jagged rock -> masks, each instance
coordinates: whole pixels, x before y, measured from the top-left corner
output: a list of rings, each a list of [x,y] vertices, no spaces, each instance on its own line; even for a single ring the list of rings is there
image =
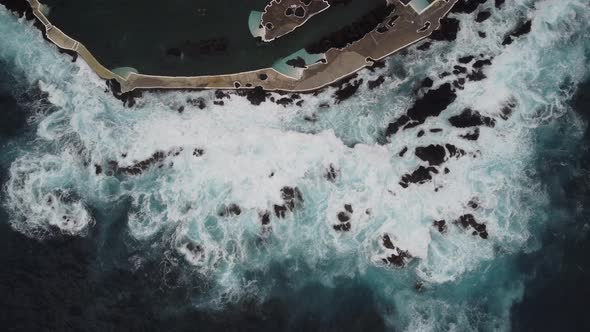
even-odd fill
[[[462,64],[467,64],[471,62],[475,57],[471,55],[469,56],[462,57],[458,59],[458,62]]]
[[[527,34],[530,33],[532,26],[532,22],[531,20],[527,20],[527,21],[520,23],[517,27],[507,34],[502,43],[502,45],[507,45],[511,44],[514,40],[514,38],[517,38]]]
[[[360,80],[355,80],[351,82],[347,82],[341,85],[339,89],[334,93],[334,98],[336,99],[336,103],[339,103],[348,99],[354,95],[362,84],[363,83],[363,79],[358,79]]]
[[[424,147],[417,147],[415,150],[415,155],[420,159],[428,162],[430,166],[436,166],[442,164],[445,160],[446,152],[444,147],[440,145],[429,145]]]
[[[233,216],[240,215],[242,211],[240,207],[237,204],[233,203],[228,206],[223,206],[219,212],[218,214],[220,217]]]
[[[401,157],[403,157],[408,150],[408,147],[405,147],[397,154]]]
[[[482,126],[495,127],[495,119],[482,115],[478,112],[467,108],[459,115],[453,116],[448,119],[451,125],[458,128],[466,128],[471,127]]]
[[[339,172],[334,166],[333,164],[330,164],[324,175],[324,176],[327,180],[331,182],[335,182],[338,176]]]
[[[468,13],[466,14],[472,13],[482,4],[486,2],[488,0],[459,0],[452,9],[451,12],[454,13]]]
[[[483,239],[487,239],[488,237],[487,228],[486,230],[486,225],[482,223],[478,223],[475,218],[472,214],[467,214],[460,216],[460,218],[454,222],[466,229],[470,227],[474,229],[473,235],[478,235]]]
[[[440,20],[441,24],[441,27],[433,32],[429,37],[430,39],[438,41],[453,41],[457,38],[457,34],[460,28],[460,24],[459,20],[452,18],[446,17]]]
[[[408,110],[406,115],[403,115],[395,121],[389,124],[386,130],[386,136],[389,137],[395,134],[401,128],[405,129],[412,128],[420,124],[424,123],[427,118],[437,116],[443,111],[456,99],[456,95],[452,88],[450,83],[445,83],[436,89],[427,91],[422,98],[418,99],[412,107]]]
[[[388,234],[384,234],[382,238],[382,244],[389,252],[393,251],[393,252],[381,260],[384,264],[398,266],[396,267],[401,267],[405,266],[412,257],[408,251],[402,250],[394,245],[390,238]]]
[[[259,215],[261,223],[264,226],[266,226],[270,224],[270,213],[269,211],[265,211]]]
[[[385,82],[385,80],[384,76],[381,75],[375,80],[368,81],[368,86],[369,90],[372,90],[381,85]]]
[[[345,204],[344,207],[347,212],[351,214],[353,213],[353,209],[351,204]]]
[[[471,132],[464,135],[462,135],[458,136],[467,140],[471,140],[473,141],[478,140],[480,134],[480,130],[479,128],[475,128],[474,131]]]
[[[429,167],[419,166],[415,171],[409,174],[403,175],[401,180],[399,184],[404,188],[407,188],[411,183],[418,184],[422,184],[432,179],[431,173],[438,174],[438,170],[434,167]]]
[[[436,220],[433,222],[433,226],[437,228],[440,233],[446,233],[447,229],[446,222],[445,220]]]
[[[341,222],[346,222],[350,220],[350,216],[349,213],[345,212],[339,212],[337,215],[338,220]]]
[[[482,11],[478,13],[475,19],[476,22],[480,23],[485,21],[491,17],[491,15],[492,15],[490,11]]]

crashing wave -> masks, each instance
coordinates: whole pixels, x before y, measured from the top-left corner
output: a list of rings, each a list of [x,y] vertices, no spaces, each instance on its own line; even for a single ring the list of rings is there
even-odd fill
[[[37,148],[24,152],[12,163],[4,203],[10,209],[13,227],[32,237],[56,229],[63,233],[84,235],[93,225],[91,206],[106,206],[124,198],[129,198],[128,231],[138,243],[159,243],[169,256],[184,259],[185,267],[210,280],[209,296],[202,297],[194,304],[211,307],[253,296],[262,300],[272,297],[280,281],[274,278],[270,267],[280,264],[292,289],[308,284],[334,285],[339,278],[358,278],[399,311],[391,324],[406,330],[430,330],[438,328],[475,329],[473,316],[488,327],[506,323],[510,303],[519,297],[522,285],[508,282],[509,254],[533,248],[538,224],[546,221],[539,214],[548,199],[539,181],[531,173],[535,150],[535,128],[563,115],[576,85],[588,76],[588,4],[584,1],[540,1],[520,0],[496,9],[491,3],[479,7],[491,12],[490,18],[478,23],[476,13],[453,13],[450,18],[461,20],[454,43],[435,42],[427,51],[419,45],[391,59],[387,67],[359,73],[358,82],[370,82],[382,75],[381,88],[368,92],[364,84],[353,99],[334,103],[332,97],[338,88],[329,88],[315,96],[301,94],[302,107],[265,102],[256,107],[237,94],[224,95],[222,104],[214,92],[146,92],[130,110],[104,90],[105,85],[80,61],[73,63],[56,52],[27,21],[18,21],[0,8],[0,33],[9,37],[0,52],[0,60],[15,65],[33,85],[36,81],[58,110],[37,119]],[[507,282],[494,299],[503,303],[485,315],[461,302],[485,295],[489,273]],[[407,114],[441,87],[455,94],[436,115]],[[531,20],[531,32],[503,45],[504,37],[525,20]],[[384,140],[388,125],[406,116],[402,124]],[[419,84],[428,76],[431,83]],[[456,300],[443,295],[452,292]],[[484,39],[476,31],[486,31]]]

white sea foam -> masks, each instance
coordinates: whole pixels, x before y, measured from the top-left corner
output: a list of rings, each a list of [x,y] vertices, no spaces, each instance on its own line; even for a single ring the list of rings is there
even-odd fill
[[[11,210],[13,227],[31,236],[57,228],[68,234],[83,234],[93,222],[87,205],[107,205],[121,197],[130,197],[132,206],[128,222],[129,231],[139,242],[163,242],[212,283],[211,298],[202,297],[197,305],[222,305],[224,301],[236,301],[249,294],[265,297],[276,282],[264,274],[272,264],[285,262],[291,286],[316,281],[330,286],[337,278],[359,276],[370,281],[376,293],[401,307],[404,318],[394,323],[407,330],[465,329],[473,326],[471,308],[441,300],[436,293],[417,298],[411,284],[418,279],[436,292],[501,259],[503,253],[526,250],[538,207],[546,203],[545,193],[527,173],[534,154],[534,127],[562,115],[572,90],[560,88],[566,80],[574,85],[588,75],[588,49],[583,39],[588,33],[588,5],[582,1],[518,1],[479,25],[468,15],[461,15],[461,30],[454,44],[435,43],[430,51],[409,50],[409,56],[393,58],[388,67],[372,75],[365,71],[358,76],[366,81],[381,73],[388,78],[382,87],[369,93],[364,86],[358,96],[325,109],[319,105],[330,100],[334,87],[317,96],[303,95],[303,108],[269,103],[254,107],[244,98],[232,95],[223,106],[213,105],[213,92],[147,92],[131,110],[104,91],[104,84],[79,60],[73,65],[40,38],[40,34],[26,22],[18,23],[0,8],[0,33],[10,36],[0,49],[0,59],[18,67],[32,84],[36,81],[58,110],[41,118],[38,127],[39,149],[26,153],[12,163],[5,204]],[[427,75],[434,77],[452,67],[458,57],[479,53],[494,57],[493,64],[485,69],[486,81],[468,83],[448,110],[417,128],[399,131],[385,146],[376,144],[384,128],[413,104],[415,84]],[[435,175],[432,182],[401,188],[400,178],[423,164],[413,153],[415,146],[450,143],[467,152],[465,156],[445,162],[451,173]],[[450,127],[448,118],[469,107],[497,120],[494,128],[482,127],[479,140],[470,142],[458,136],[467,130]],[[283,220],[272,216],[270,226],[262,227],[259,215],[283,203],[280,190],[286,186],[299,188],[304,201]],[[177,151],[183,150],[137,176],[108,175],[108,162],[115,159],[122,168],[150,158],[157,151]],[[395,245],[415,257],[405,269],[384,266],[382,260],[388,252],[382,246],[382,236],[387,233]],[[487,226],[489,238],[485,241],[452,222],[468,212]],[[533,18],[533,31],[506,47],[500,46],[504,35],[524,17]],[[336,232],[333,227],[345,204],[352,204],[351,232]],[[509,100],[515,100],[514,116],[502,121],[499,110]],[[219,216],[219,211],[232,204],[240,206],[240,215]],[[431,223],[444,218],[449,230],[441,235]],[[201,97],[209,106],[202,110],[186,101]],[[418,130],[442,127],[442,133],[428,133],[417,139]],[[339,175],[333,183],[324,177],[331,165]],[[488,32],[488,39],[477,38],[477,29]],[[479,202],[475,210],[466,205],[473,198]],[[397,155],[404,147],[410,148],[403,158]],[[203,149],[203,156],[194,156],[193,149]],[[105,170],[96,176],[95,163]],[[248,273],[259,273],[257,278],[247,277]],[[304,120],[314,115],[315,122]]]

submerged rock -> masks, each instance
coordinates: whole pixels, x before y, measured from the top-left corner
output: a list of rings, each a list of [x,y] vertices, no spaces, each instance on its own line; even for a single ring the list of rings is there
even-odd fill
[[[281,218],[285,218],[287,212],[292,211],[300,204],[304,201],[302,195],[300,191],[297,187],[288,187],[286,186],[281,189],[281,197],[285,203],[281,205],[276,204],[273,206],[276,217]]]
[[[242,211],[240,207],[237,204],[233,203],[227,206],[222,206],[218,214],[221,217],[231,216],[235,216],[240,215]]]
[[[335,182],[337,179],[339,174],[339,170],[336,169],[333,164],[330,164],[324,175],[324,176],[327,180],[331,182]]]
[[[367,87],[368,85],[369,90],[372,90],[381,85],[385,82],[385,77],[381,75],[380,75],[377,79],[369,81],[368,82]]]
[[[502,45],[507,45],[512,44],[512,43],[516,37],[517,38],[527,34],[530,33],[532,26],[532,22],[530,19],[526,21],[521,23],[515,28],[506,35],[502,43]]]

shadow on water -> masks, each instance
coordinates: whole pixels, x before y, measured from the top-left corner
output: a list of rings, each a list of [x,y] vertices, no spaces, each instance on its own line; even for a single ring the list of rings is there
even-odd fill
[[[550,217],[552,221],[543,239],[543,247],[538,251],[526,256],[519,262],[529,279],[522,302],[515,305],[512,310],[512,324],[515,331],[577,331],[590,330],[590,316],[586,313],[587,301],[590,295],[590,218],[590,131],[587,126],[584,136],[574,141],[565,139],[571,129],[565,121],[560,122],[564,122],[543,144],[543,156],[539,162],[539,175],[547,181],[546,186],[550,195],[551,204]],[[572,102],[572,107],[587,123],[590,119],[590,80],[579,87],[578,91]]]

